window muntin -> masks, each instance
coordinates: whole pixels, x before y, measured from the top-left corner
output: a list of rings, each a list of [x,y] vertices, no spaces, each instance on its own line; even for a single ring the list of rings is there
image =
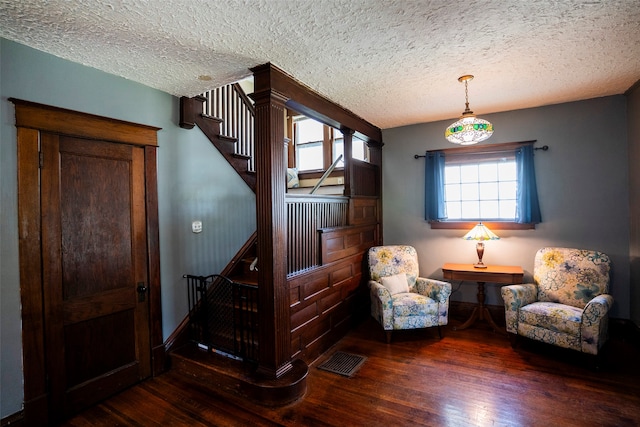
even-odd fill
[[[496,160],[493,159],[473,162],[468,160],[456,163],[455,159],[450,162],[445,160],[444,180],[445,200],[447,220],[457,221],[474,220],[485,220],[514,221],[516,217],[516,202],[517,180],[515,157]]]

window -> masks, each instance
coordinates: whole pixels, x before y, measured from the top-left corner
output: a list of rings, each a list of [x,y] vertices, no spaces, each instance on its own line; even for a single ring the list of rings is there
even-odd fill
[[[311,170],[323,170],[323,159],[324,124],[310,119],[296,120],[296,163],[298,170],[302,171]]]
[[[514,221],[516,217],[516,200],[517,184],[515,155],[499,159],[456,161],[445,157],[444,184],[446,213],[448,220],[489,220]]]
[[[294,119],[294,126],[295,166],[299,171],[317,171],[326,170],[340,155],[344,155],[344,138],[341,131],[304,116],[299,116]],[[364,161],[368,161],[368,147],[364,141],[355,137],[352,138],[352,157]],[[336,164],[336,168],[344,168],[344,158]],[[325,163],[325,154],[328,160]]]
[[[464,222],[496,222],[500,224],[520,224],[520,226],[502,227],[496,228],[533,228],[533,224],[540,222],[540,216],[533,163],[533,151],[532,142],[472,147],[427,152],[426,173],[426,219],[431,223],[433,228],[465,228],[470,225]]]
[[[352,139],[352,158],[364,161],[368,161],[368,147],[364,141],[354,136]],[[344,155],[344,140],[341,132],[332,128],[333,136],[333,162],[341,155]],[[342,160],[335,166],[339,168],[344,167],[344,160]]]

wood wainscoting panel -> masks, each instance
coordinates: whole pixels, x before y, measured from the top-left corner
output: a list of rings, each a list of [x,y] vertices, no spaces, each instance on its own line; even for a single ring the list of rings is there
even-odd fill
[[[368,225],[340,227],[334,228],[326,228],[320,230],[321,249],[321,265],[330,263],[358,253],[362,253],[374,245],[377,240],[377,227],[373,224]]]
[[[291,295],[300,297],[291,301],[291,340],[292,358],[300,358],[309,364],[320,354],[334,344],[349,331],[355,317],[367,310],[359,309],[360,305],[366,306],[366,286],[362,279],[362,261],[366,249],[340,260],[292,277],[288,280]]]
[[[356,196],[350,197],[349,220],[349,224],[354,225],[375,224],[381,222],[380,215],[380,202],[378,197]]]

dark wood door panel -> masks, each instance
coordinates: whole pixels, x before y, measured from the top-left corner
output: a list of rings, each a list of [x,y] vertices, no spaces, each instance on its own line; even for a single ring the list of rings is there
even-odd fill
[[[60,217],[62,241],[62,263],[64,296],[65,300],[132,285],[135,281],[131,242],[132,228],[131,172],[133,147],[99,142],[89,143],[73,138],[62,138],[60,145]]]
[[[146,287],[147,279],[144,161],[144,148],[128,145],[48,134],[42,134],[43,165],[42,174],[43,271],[45,304],[47,361],[51,382],[51,398],[54,418],[63,417],[126,387],[150,375],[149,309],[146,294],[137,292],[138,286]]]

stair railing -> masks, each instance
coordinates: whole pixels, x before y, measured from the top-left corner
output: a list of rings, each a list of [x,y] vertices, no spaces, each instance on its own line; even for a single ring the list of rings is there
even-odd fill
[[[239,84],[234,83],[207,91],[202,95],[207,99],[203,105],[203,113],[223,120],[220,131],[221,135],[229,137],[236,138],[235,153],[241,155],[249,157],[249,171],[255,172],[255,164],[254,155],[255,151],[254,134],[255,110],[252,102],[247,96]]]
[[[214,274],[206,276],[183,275],[187,280],[191,339],[204,349],[218,353],[228,357],[249,362],[258,362],[258,286],[239,283],[233,281],[224,276]]]

